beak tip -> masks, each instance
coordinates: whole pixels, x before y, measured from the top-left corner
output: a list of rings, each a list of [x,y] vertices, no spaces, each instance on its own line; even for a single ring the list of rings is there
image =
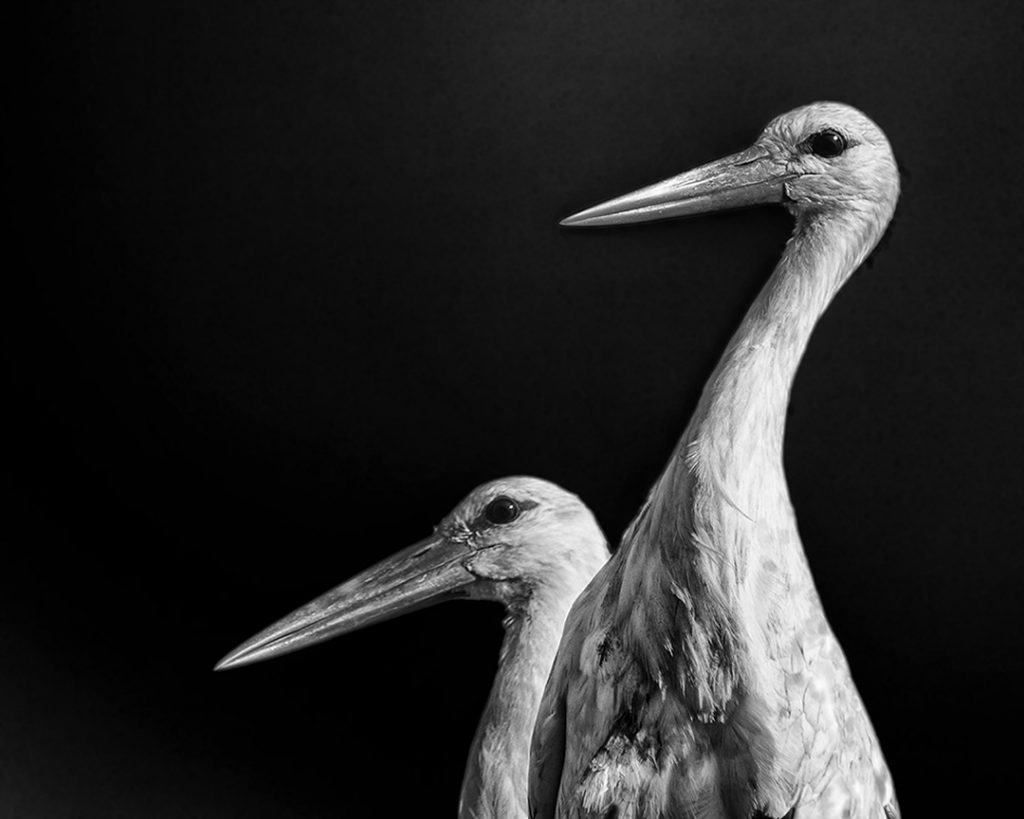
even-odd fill
[[[559,225],[563,227],[583,227],[588,226],[588,222],[587,211],[581,211],[560,220]]]
[[[214,673],[230,669],[234,665],[232,655],[227,655],[218,661],[213,668]]]
[[[254,661],[253,651],[245,646],[241,646],[233,650],[219,659],[213,668],[213,672],[220,672],[237,668],[241,666],[249,664]]]

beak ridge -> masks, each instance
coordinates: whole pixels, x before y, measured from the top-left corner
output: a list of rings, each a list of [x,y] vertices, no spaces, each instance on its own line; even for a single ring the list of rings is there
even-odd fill
[[[478,579],[462,565],[469,554],[468,546],[435,535],[390,557],[306,604],[247,640],[223,657],[213,670],[225,670],[282,655],[465,593],[465,588]]]
[[[792,177],[781,163],[774,160],[766,147],[756,144],[747,149],[584,210],[562,220],[560,225],[570,227],[596,227],[620,225],[701,214],[753,205],[784,201],[785,182]]]

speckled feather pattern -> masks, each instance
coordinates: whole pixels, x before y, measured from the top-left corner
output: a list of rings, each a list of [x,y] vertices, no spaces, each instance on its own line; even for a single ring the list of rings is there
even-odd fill
[[[873,248],[891,217],[898,194],[898,176],[886,138],[865,116],[846,106],[828,103],[801,108],[772,122],[758,141],[791,162],[785,151],[825,124],[844,129],[860,148],[849,168],[813,167],[814,158],[798,157],[802,174],[787,190],[797,226],[779,264],[731,340],[669,462],[611,560],[588,587],[570,613],[534,733],[531,778],[531,815],[543,817],[667,817],[744,819],[756,815],[824,819],[898,816],[892,780],[842,651],[827,622],[805,558],[785,480],[782,459],[785,414],[794,375],[815,323],[840,287]]]

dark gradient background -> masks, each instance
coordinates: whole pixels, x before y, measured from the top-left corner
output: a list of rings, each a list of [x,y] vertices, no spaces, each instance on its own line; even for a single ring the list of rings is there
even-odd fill
[[[159,3],[40,4],[32,27],[8,33],[33,47],[11,79],[27,97],[26,117],[7,121],[19,145],[6,162],[20,180],[12,246],[27,252],[7,275],[5,505],[0,607],[0,814],[14,816],[220,817],[454,815],[463,762],[496,665],[502,612],[491,604],[449,604],[273,662],[220,675],[210,669],[223,653],[283,613],[422,535],[475,484],[507,473],[539,474],[581,494],[615,543],[667,456],[727,338],[771,269],[792,224],[781,208],[618,230],[574,233],[556,227],[566,214],[746,145],[773,114],[821,98],[858,105],[885,129],[907,174],[891,240],[842,292],[817,329],[795,384],[785,450],[792,494],[819,589],[886,750],[906,816],[977,815],[1018,786],[1024,509],[1022,431],[1021,5],[1017,3],[744,3],[723,2]]]

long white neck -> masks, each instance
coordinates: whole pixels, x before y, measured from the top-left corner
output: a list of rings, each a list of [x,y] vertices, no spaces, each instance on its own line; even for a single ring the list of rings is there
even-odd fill
[[[468,759],[460,797],[459,819],[499,819],[504,817],[523,819],[527,817],[527,803],[530,741],[542,694],[553,663],[567,614],[575,598],[585,585],[588,578],[581,578],[570,588],[540,588],[533,591],[523,606],[509,606],[498,671]]]
[[[763,481],[756,481],[751,468],[757,465],[771,471],[771,477],[782,477],[782,450],[786,410],[795,374],[816,323],[843,284],[875,245],[885,224],[857,215],[842,213],[801,217],[776,269],[748,311],[707,384],[680,447],[692,472],[728,497],[740,513],[756,519],[759,504],[773,501],[761,493]]]
[[[695,708],[713,713],[728,702],[742,675],[740,659],[768,618],[788,617],[785,592],[762,585],[766,573],[813,588],[795,526],[783,469],[782,454],[786,410],[794,376],[815,324],[843,283],[877,243],[892,211],[885,213],[842,212],[799,217],[796,228],[774,273],[751,306],[707,384],[697,408],[670,461],[625,539],[628,545],[620,607],[625,612],[630,600],[643,599],[645,611],[631,614],[634,640],[648,644],[649,656],[662,656],[662,670],[674,667],[672,652],[682,650],[694,677],[687,691]]]

